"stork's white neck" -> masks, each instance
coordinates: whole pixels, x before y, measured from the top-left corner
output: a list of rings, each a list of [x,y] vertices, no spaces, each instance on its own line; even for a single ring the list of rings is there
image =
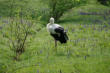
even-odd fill
[[[55,23],[54,22],[50,22],[51,25]]]
[[[54,18],[51,17],[50,20],[50,24],[54,24]]]

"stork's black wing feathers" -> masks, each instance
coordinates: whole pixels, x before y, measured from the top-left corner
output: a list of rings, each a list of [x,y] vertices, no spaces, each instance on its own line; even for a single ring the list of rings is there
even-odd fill
[[[65,28],[60,27],[58,28],[57,29],[56,27],[55,32],[59,33],[63,33],[64,29]]]
[[[59,34],[51,34],[55,39],[60,41],[62,43],[66,43],[68,39],[68,37],[66,33],[65,31],[64,33],[64,28],[61,27],[57,28],[56,27],[55,32]]]

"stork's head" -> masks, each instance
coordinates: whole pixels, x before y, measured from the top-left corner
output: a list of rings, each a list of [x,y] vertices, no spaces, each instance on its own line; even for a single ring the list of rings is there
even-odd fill
[[[52,16],[50,19],[50,24],[54,24],[54,18]]]

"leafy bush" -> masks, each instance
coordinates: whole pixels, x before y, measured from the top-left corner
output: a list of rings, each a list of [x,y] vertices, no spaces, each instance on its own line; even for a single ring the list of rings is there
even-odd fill
[[[50,12],[50,16],[54,17],[57,22],[59,19],[64,13],[65,12],[70,9],[74,7],[79,6],[81,4],[87,2],[84,0],[49,0],[49,6],[51,10]]]

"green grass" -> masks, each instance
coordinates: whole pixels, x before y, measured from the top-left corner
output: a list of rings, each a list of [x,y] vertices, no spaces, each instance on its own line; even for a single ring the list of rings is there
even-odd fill
[[[70,23],[68,24],[63,24],[61,25],[68,29],[69,29],[68,32],[69,40],[67,44],[62,44],[58,43],[57,51],[56,53],[56,49],[54,46],[54,41],[52,37],[48,34],[45,28],[33,35],[30,35],[27,41],[28,44],[25,53],[22,54],[20,58],[20,61],[13,61],[11,55],[13,55],[10,50],[6,49],[2,50],[2,47],[0,50],[1,50],[1,54],[0,56],[2,59],[1,61],[0,59],[0,63],[5,65],[2,65],[2,69],[5,69],[7,73],[60,73],[60,69],[62,72],[63,73],[109,73],[110,69],[110,58],[109,60],[110,54],[109,55],[110,49],[110,37],[109,39],[110,35],[110,26],[106,27],[98,25],[77,25]],[[102,31],[101,29],[102,27]]]
[[[89,5],[73,8],[73,9],[65,13],[60,20],[61,20],[60,24],[66,29],[68,29],[68,33],[69,39],[68,43],[64,44],[60,44],[58,41],[58,45],[56,49],[54,46],[54,40],[49,34],[43,24],[42,26],[41,23],[35,23],[32,30],[31,29],[32,34],[30,35],[29,36],[26,42],[26,49],[24,53],[20,56],[20,60],[18,61],[16,61],[12,58],[16,55],[15,54],[8,46],[8,43],[10,43],[6,37],[3,37],[2,33],[5,32],[0,29],[0,39],[1,37],[0,44],[0,73],[109,73],[110,71],[110,30],[109,19],[110,15],[106,16],[106,18],[108,19],[104,20],[103,16],[85,15],[80,15],[80,12],[97,12],[104,13],[105,10],[109,10],[110,8],[98,4],[98,5],[91,1]],[[0,18],[0,26],[3,26],[5,23],[6,25],[8,24],[3,21],[7,19],[5,18]],[[95,20],[98,20],[102,22],[95,22]],[[36,6],[33,6],[33,7],[37,6],[34,4],[36,3],[31,4]]]
[[[70,24],[70,22],[76,24],[103,24],[105,22],[109,22],[110,23],[109,21],[110,17],[110,16],[108,13],[106,16],[106,14],[110,9],[110,8],[99,4],[88,4],[80,7],[76,7],[71,10],[70,10],[64,14],[60,20],[62,20],[59,22],[64,22],[65,23],[69,22]],[[99,13],[103,15],[91,15],[93,14],[89,15],[84,15],[80,13]],[[104,15],[106,18],[107,19],[104,19]]]

